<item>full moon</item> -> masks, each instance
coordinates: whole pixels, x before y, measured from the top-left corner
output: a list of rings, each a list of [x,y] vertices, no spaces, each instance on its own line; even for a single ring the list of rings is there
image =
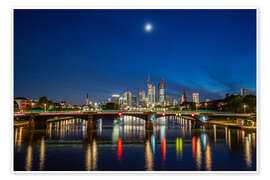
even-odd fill
[[[152,26],[152,25],[148,23],[148,24],[145,25],[145,31],[147,32],[151,32],[153,27]]]

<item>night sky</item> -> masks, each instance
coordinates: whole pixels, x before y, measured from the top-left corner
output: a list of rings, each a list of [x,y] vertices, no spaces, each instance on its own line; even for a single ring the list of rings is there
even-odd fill
[[[206,98],[215,99],[223,98],[226,93],[239,93],[240,88],[250,88],[252,93],[256,93],[256,10],[14,10],[14,96],[22,96],[36,99],[42,96],[46,96],[50,99],[56,101],[64,100],[72,104],[84,104],[87,92],[91,101],[104,101],[116,93],[121,94],[126,90],[138,94],[139,90],[146,89],[147,76],[150,75],[152,83],[156,86],[156,95],[158,82],[163,79],[165,80],[166,93],[171,95],[179,100],[181,94],[184,89],[190,101],[192,92],[200,92],[200,102]],[[153,29],[149,32],[145,30],[146,24],[151,24]]]

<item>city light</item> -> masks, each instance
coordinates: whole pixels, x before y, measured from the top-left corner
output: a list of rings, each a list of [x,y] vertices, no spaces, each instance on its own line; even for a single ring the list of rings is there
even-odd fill
[[[118,146],[118,152],[117,150],[118,154],[118,160],[121,160],[122,152],[122,140],[120,137],[118,140],[118,144],[117,148]]]
[[[118,116],[122,116],[123,113],[122,112],[118,112]]]
[[[192,141],[193,153],[193,157],[196,157],[196,136],[193,136]]]
[[[163,138],[162,143],[162,155],[164,161],[166,158],[166,140],[167,139]]]

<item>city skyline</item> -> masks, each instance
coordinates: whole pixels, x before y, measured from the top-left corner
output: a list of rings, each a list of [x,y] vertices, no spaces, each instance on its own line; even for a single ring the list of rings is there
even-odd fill
[[[164,79],[167,93],[177,100],[181,97],[181,93],[184,89],[190,102],[193,93],[197,91],[200,95],[200,99],[216,99],[223,98],[226,93],[239,93],[239,88],[249,88],[251,94],[256,93],[256,10],[175,10],[171,11],[163,10],[15,10],[14,19],[14,95],[32,98],[46,96],[55,101],[65,100],[73,104],[84,104],[87,92],[90,100],[95,101],[104,101],[113,94],[121,94],[126,91],[130,91],[138,96],[140,90],[147,92],[146,82],[148,74],[150,74],[152,83],[156,88],[156,95],[158,82]]]

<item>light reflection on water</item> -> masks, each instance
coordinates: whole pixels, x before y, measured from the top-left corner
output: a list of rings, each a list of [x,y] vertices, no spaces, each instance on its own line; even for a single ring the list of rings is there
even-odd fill
[[[177,117],[166,117],[158,118],[154,123],[154,129],[152,133],[145,130],[145,120],[135,117],[127,116],[123,116],[114,120],[98,119],[96,132],[87,132],[87,121],[80,119],[73,119],[47,123],[47,130],[41,131],[30,131],[26,128],[20,127],[14,129],[14,170],[84,170],[88,171],[97,170],[145,170],[149,171],[154,170],[256,170],[256,133],[240,130],[221,127],[214,125],[209,129],[192,129],[192,121]]]

